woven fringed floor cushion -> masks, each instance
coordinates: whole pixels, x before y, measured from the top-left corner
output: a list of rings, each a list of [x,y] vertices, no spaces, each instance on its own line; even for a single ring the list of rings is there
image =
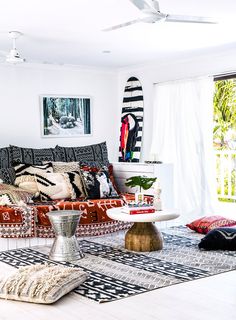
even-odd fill
[[[0,279],[0,298],[36,303],[47,304],[53,303],[72,290],[76,288],[88,278],[88,274],[79,268],[68,267],[57,265],[37,264],[25,267],[21,267],[15,272]]]

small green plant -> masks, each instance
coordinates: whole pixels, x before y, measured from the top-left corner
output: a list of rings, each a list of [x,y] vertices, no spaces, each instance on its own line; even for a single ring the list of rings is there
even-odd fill
[[[143,188],[143,190],[147,190],[152,187],[153,183],[158,179],[156,178],[149,178],[145,176],[134,176],[127,179],[126,180],[125,185],[132,188],[138,186],[140,188],[140,192],[141,192]]]

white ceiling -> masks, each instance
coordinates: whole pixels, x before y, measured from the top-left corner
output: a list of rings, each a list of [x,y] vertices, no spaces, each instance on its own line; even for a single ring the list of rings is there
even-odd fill
[[[214,25],[208,25],[177,23],[157,23],[153,24],[141,23],[110,32],[104,32],[102,29],[144,16],[129,0],[11,0],[0,0],[0,52],[9,50],[11,46],[7,31],[16,30],[21,31],[24,35],[17,42],[17,48],[28,61],[105,67],[110,67],[114,68],[146,63],[153,60],[163,60],[174,57],[198,52],[206,52],[220,46],[236,46],[236,0],[159,0],[161,12],[172,14],[209,16],[221,20],[221,23]],[[108,49],[111,53],[102,53]]]

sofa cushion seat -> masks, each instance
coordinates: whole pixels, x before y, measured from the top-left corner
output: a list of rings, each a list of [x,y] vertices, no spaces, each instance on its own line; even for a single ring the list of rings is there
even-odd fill
[[[55,236],[55,235],[47,215],[48,211],[65,210],[79,210],[83,211],[76,233],[77,236],[93,236],[106,234],[129,228],[133,224],[125,222],[112,220],[107,215],[105,210],[116,207],[120,207],[124,205],[124,197],[120,198],[112,199],[95,199],[86,201],[82,199],[70,200],[57,200],[44,203],[36,202],[23,207],[11,206],[13,207],[0,206],[0,237],[10,238],[17,237],[21,238],[30,237],[51,238]],[[129,195],[130,200],[135,197]]]
[[[47,215],[47,212],[51,211],[60,210],[78,210],[83,211],[76,233],[77,236],[89,236],[100,235],[128,228],[131,224],[112,220],[106,215],[106,210],[115,207],[120,207],[124,205],[124,200],[119,198],[115,199],[96,199],[84,201],[85,200],[65,201],[60,201],[45,205],[44,203],[40,204],[34,205],[37,211],[37,237],[54,237],[54,233]]]
[[[36,218],[37,213],[34,207],[26,206],[15,206],[8,207],[4,206],[0,206],[0,238],[25,238],[32,237],[36,236],[36,221],[35,216]]]

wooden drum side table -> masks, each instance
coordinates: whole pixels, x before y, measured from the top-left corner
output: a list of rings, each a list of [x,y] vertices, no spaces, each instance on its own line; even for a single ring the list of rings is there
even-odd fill
[[[153,222],[168,221],[179,217],[179,214],[172,210],[156,211],[155,213],[143,214],[138,214],[132,215],[125,213],[123,213],[121,208],[113,208],[107,210],[107,215],[111,218],[115,220],[130,222],[134,223],[132,227],[128,230],[125,236],[125,248],[132,251],[145,252],[160,250],[163,248],[163,240],[161,232],[158,229]]]
[[[71,262],[80,259],[84,257],[84,255],[79,245],[79,243],[75,235],[76,230],[82,211],[72,210],[61,210],[57,211],[52,211],[47,213],[53,229],[55,233],[55,238],[49,254],[49,259],[57,261],[66,261]]]

